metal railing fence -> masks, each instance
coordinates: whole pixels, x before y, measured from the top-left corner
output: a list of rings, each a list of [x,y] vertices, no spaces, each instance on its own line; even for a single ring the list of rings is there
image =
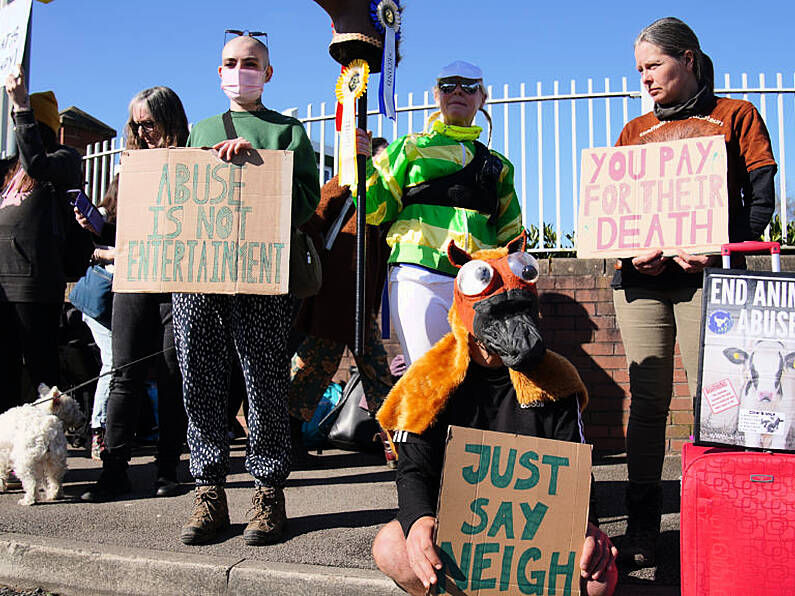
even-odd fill
[[[625,76],[616,86],[606,77],[598,90],[593,78],[583,85],[571,80],[566,88],[557,80],[546,90],[540,81],[528,90],[528,84],[489,86],[486,108],[492,122],[490,146],[505,155],[514,165],[514,183],[522,209],[524,226],[540,232],[538,250],[553,252],[571,250],[573,234],[577,224],[579,160],[580,151],[585,148],[613,145],[625,122],[651,109],[651,101],[638,90],[630,90]],[[750,85],[747,73],[742,73],[739,85],[733,85],[729,74],[724,75],[722,87],[715,90],[718,95],[745,99],[755,104],[766,123],[779,169],[776,186],[777,207],[785,244],[787,225],[795,220],[795,196],[790,198],[787,173],[795,167],[795,155],[786,148],[795,144],[795,72],[790,86],[786,86],[782,73],[775,74],[775,86],[769,86],[764,72],[758,75],[758,86]],[[284,111],[302,120],[319,156],[321,185],[336,171],[338,138],[335,128],[335,104],[322,102],[317,106],[308,104],[303,115],[295,108]],[[374,134],[391,141],[405,134],[421,131],[428,117],[436,108],[430,90],[418,96],[408,92],[405,103],[397,107],[398,119],[393,122],[376,113],[375,109],[368,111],[368,126]],[[89,195],[97,201],[104,195],[122,149],[121,138],[87,147],[85,171]],[[475,122],[484,127],[483,141],[489,125],[481,114]],[[332,155],[334,166],[327,167]]]

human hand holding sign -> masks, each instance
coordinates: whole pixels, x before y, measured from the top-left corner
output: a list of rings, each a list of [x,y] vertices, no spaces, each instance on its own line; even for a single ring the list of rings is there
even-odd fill
[[[587,531],[580,562],[580,574],[584,582],[582,591],[594,596],[611,593],[617,578],[615,562],[618,552],[611,542],[608,536],[592,523],[588,523]],[[436,519],[428,515],[418,519],[412,526],[406,539],[406,551],[409,563],[413,572],[427,590],[437,582],[436,571],[443,567],[433,542],[433,533]]]
[[[20,64],[8,74],[5,83],[5,88],[12,105],[15,110],[26,109],[30,109],[29,97],[24,80],[24,74]]]
[[[636,270],[645,275],[656,276],[662,273],[670,257],[665,257],[662,250],[656,249],[633,258],[632,263]]]
[[[673,258],[676,263],[680,265],[685,272],[692,273],[701,273],[705,268],[717,265],[719,262],[720,257],[717,255],[692,255],[683,251],[678,249],[678,254]]]
[[[609,582],[608,574],[615,572],[614,562],[618,552],[615,546],[613,546],[608,536],[596,526],[589,522],[580,562],[580,571],[582,579],[604,582]]]
[[[433,535],[435,524],[435,518],[430,516],[423,516],[413,523],[406,539],[406,549],[410,567],[426,589],[437,582],[436,570],[442,569],[442,562],[438,555],[433,540]]]
[[[238,137],[235,139],[228,139],[220,142],[213,146],[214,150],[218,151],[219,158],[226,161],[231,161],[233,157],[243,152],[254,148],[249,141],[242,137]]]
[[[632,259],[632,263],[636,270],[643,274],[653,276],[659,275],[664,270],[665,266],[671,257],[663,256],[663,250],[657,249],[638,256]],[[719,261],[719,255],[692,255],[678,248],[677,255],[672,258],[686,273],[701,273],[706,267],[715,266]]]

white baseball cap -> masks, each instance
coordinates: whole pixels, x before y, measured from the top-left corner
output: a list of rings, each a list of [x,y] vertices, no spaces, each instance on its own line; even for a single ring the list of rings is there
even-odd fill
[[[482,80],[483,76],[482,70],[476,65],[463,61],[457,60],[443,67],[437,77],[438,80],[455,77],[474,80]]]

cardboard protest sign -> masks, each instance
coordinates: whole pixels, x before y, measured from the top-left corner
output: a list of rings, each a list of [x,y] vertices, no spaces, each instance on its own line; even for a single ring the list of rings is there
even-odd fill
[[[5,82],[6,77],[23,61],[29,19],[31,14],[32,0],[17,0],[0,8],[0,81]]]
[[[703,296],[702,341],[700,359],[696,430],[696,443],[726,445],[761,449],[795,451],[795,319],[795,273],[763,273],[735,270],[706,269]]]
[[[580,594],[579,563],[587,526],[591,475],[591,445],[450,426],[438,505],[436,541],[445,568],[439,574],[439,593],[462,594]]]
[[[629,257],[660,248],[666,255],[675,254],[678,247],[691,254],[719,252],[720,246],[728,241],[728,210],[726,140],[721,136],[709,136],[667,142],[609,148],[595,148],[582,150],[578,225],[576,239],[578,258],[608,258]]]
[[[293,154],[288,151],[251,151],[233,162],[222,161],[211,150],[170,148],[123,152],[119,187],[114,292],[158,292],[284,294],[288,292]]]

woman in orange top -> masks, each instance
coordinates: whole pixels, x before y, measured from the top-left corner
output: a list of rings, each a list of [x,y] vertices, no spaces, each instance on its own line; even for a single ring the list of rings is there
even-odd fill
[[[670,258],[658,249],[621,261],[613,280],[615,310],[624,343],[629,368],[631,400],[627,439],[628,484],[626,499],[629,517],[627,536],[621,544],[619,558],[639,566],[652,566],[661,517],[662,490],[660,482],[665,445],[666,422],[672,393],[675,340],[679,343],[691,395],[696,395],[703,268],[719,265],[718,255],[693,255],[682,252]],[[720,134],[725,137],[728,163],[727,179],[730,241],[758,240],[773,214],[775,197],[773,179],[777,169],[764,121],[750,102],[714,97],[713,63],[701,49],[695,33],[681,19],[663,18],[646,27],[635,41],[635,61],[642,82],[654,101],[654,110],[631,121],[623,128],[616,145],[630,145]]]

